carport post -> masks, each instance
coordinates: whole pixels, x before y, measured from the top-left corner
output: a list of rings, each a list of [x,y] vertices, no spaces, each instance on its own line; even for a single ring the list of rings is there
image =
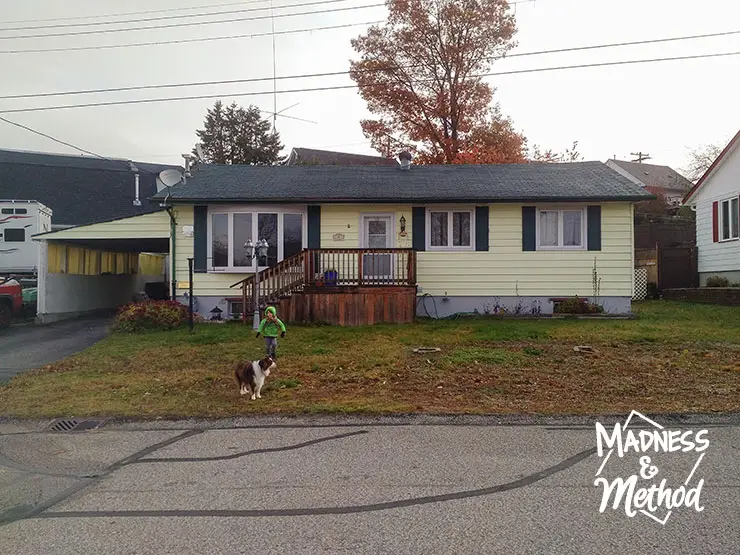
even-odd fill
[[[194,327],[193,316],[193,266],[194,258],[187,258],[188,261],[189,271],[189,328],[190,332],[192,332]]]

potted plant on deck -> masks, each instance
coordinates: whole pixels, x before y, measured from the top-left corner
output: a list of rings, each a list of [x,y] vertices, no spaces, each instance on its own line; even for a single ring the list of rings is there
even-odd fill
[[[338,279],[338,273],[335,268],[330,268],[325,271],[323,276],[324,282],[326,286],[336,286]]]

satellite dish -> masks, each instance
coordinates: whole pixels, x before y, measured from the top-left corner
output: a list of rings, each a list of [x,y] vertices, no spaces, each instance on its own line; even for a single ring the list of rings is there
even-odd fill
[[[173,169],[167,169],[159,173],[158,179],[163,185],[167,187],[171,187],[176,185],[181,182],[183,177],[179,170]]]
[[[196,153],[198,162],[203,162],[204,158],[202,146],[199,142],[195,146]]]

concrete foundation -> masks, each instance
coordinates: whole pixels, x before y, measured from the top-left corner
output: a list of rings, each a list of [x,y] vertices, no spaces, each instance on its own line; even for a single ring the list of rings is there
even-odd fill
[[[532,316],[553,314],[553,306],[552,297],[479,297],[475,296],[465,297],[448,297],[419,295],[416,300],[416,317],[423,317],[442,318],[458,313],[472,313],[476,311],[481,314],[493,314],[497,306],[505,309],[507,314],[531,315]],[[211,311],[215,306],[223,310],[222,319],[228,319],[228,303],[225,297],[203,296],[195,296],[194,301],[194,310],[203,317],[207,319],[211,318]],[[599,297],[599,304],[604,307],[606,314],[623,315],[631,314],[631,297]],[[177,300],[187,306],[188,302],[187,296],[180,296]],[[253,307],[247,307],[248,318],[251,322]],[[521,307],[517,313],[517,306]]]
[[[740,283],[740,271],[726,271],[724,272],[705,272],[699,274],[700,284],[701,288],[702,287],[706,286],[707,279],[715,276],[720,277],[726,278],[731,285]]]
[[[551,297],[529,297],[525,296],[489,297],[480,297],[474,296],[466,297],[418,296],[416,316],[421,317],[443,318],[458,313],[470,313],[477,312],[483,315],[488,314],[495,314],[497,308],[505,310],[505,314],[528,315],[534,316],[553,314],[554,304]],[[598,302],[605,310],[606,314],[631,314],[631,297],[599,297]],[[593,302],[593,298],[588,300]]]

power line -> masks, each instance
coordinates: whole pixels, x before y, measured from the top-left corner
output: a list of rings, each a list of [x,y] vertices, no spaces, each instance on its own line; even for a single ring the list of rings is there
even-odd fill
[[[131,172],[131,167],[128,161],[109,158],[88,150],[84,149],[73,144],[62,140],[32,128],[22,124],[17,123],[0,116],[0,120],[8,124],[21,128],[37,135],[41,136],[78,151],[109,162],[124,164]],[[158,175],[157,173],[141,168],[136,169],[141,173],[152,175]]]
[[[237,97],[295,93],[329,91],[334,90],[355,89],[358,85],[340,85],[334,86],[283,90],[251,91],[227,94],[216,94],[129,100],[90,103],[1,110],[0,114],[34,112],[66,109],[152,103],[189,100],[213,99],[225,97]],[[740,55],[740,51],[674,57],[630,60],[539,68],[528,69],[489,73],[472,76],[476,78],[509,75],[586,68],[661,62],[723,57]]]
[[[143,47],[147,46],[179,44],[248,38],[253,38],[265,36],[271,36],[319,31],[367,25],[371,25],[383,23],[383,19],[369,22],[355,23],[281,31],[242,34],[188,39],[177,39],[165,41],[157,41],[133,43],[108,45],[75,47],[48,48],[34,49],[12,50],[0,51],[0,54],[47,53],[52,52],[64,52],[124,48]]]
[[[17,20],[6,22],[8,24],[33,23],[39,22],[64,21],[98,19],[113,17],[121,17],[150,14],[155,13],[169,13],[173,12],[224,7],[248,4],[266,3],[270,0],[244,0],[237,2],[232,2],[199,6],[186,7],[162,9],[120,13],[80,16],[75,16],[35,19]],[[508,2],[511,5],[516,4],[535,3],[537,0],[517,0]]]
[[[0,116],[0,120],[8,124],[18,127],[56,142],[76,150],[105,160],[110,160],[103,156],[93,152],[86,150],[42,132],[36,130],[27,126],[12,121]]]
[[[268,0],[245,0],[238,2],[234,2],[187,7],[173,8],[130,12],[81,16],[74,16],[34,19],[18,20],[9,21],[5,23],[11,24],[28,23],[56,21],[68,21],[75,20],[98,19],[110,17],[121,17],[154,13],[161,13],[202,9],[248,4],[260,3],[264,3]]]
[[[8,95],[0,96],[0,100],[35,98],[61,96],[129,91],[216,85],[237,84],[274,80],[298,79],[347,75],[350,71],[337,71],[331,72],[254,78],[208,81],[168,84],[131,86],[42,93]],[[686,40],[740,34],[739,30],[706,34],[625,42],[602,44],[509,54],[504,58],[519,57],[599,49]],[[394,68],[375,68],[362,71],[369,72],[387,71]],[[399,69],[418,67],[418,64],[408,66],[399,66]]]
[[[0,32],[5,31],[36,30],[58,28],[82,27],[150,22],[156,21],[225,15],[258,11],[264,11],[270,9],[270,6],[258,8],[245,8],[234,10],[230,10],[180,15],[174,15],[134,19],[102,22],[56,24],[52,25],[32,26],[0,28]],[[331,4],[350,1],[351,0],[315,0],[315,1],[283,5],[273,7],[276,9],[284,9],[317,5],[322,4]],[[2,37],[5,38],[18,38],[16,37]]]
[[[196,22],[174,23],[133,28],[111,29],[56,33],[28,35],[18,35],[10,37],[0,37],[0,40],[6,40],[38,38],[45,38],[102,34],[137,31],[145,31],[159,29],[188,27],[197,26],[260,20],[269,19],[271,15],[244,17],[201,22]],[[304,12],[281,14],[274,15],[274,17],[292,17],[299,16],[341,12],[380,7],[384,7],[386,4],[381,3],[361,6],[355,6],[340,8],[332,8],[324,10],[315,10]]]

